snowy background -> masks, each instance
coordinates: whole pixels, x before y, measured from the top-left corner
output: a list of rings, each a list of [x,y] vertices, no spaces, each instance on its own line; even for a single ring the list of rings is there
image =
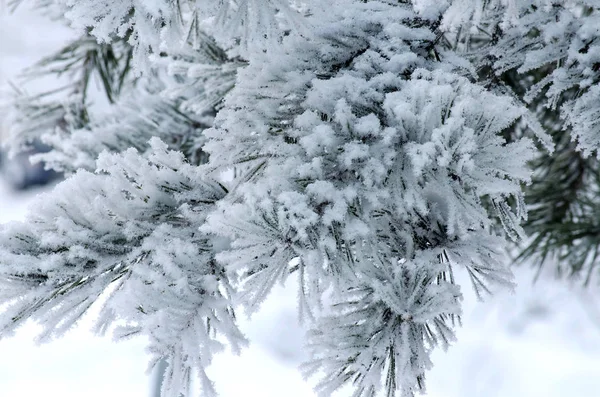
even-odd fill
[[[458,340],[447,352],[439,351],[433,354],[434,369],[428,373],[428,397],[600,397],[600,297],[596,291],[578,288],[547,278],[532,284],[533,269],[516,269],[518,286],[516,294],[502,293],[484,303],[478,303],[469,291],[465,291],[463,326],[457,333]],[[92,312],[79,326],[62,339],[40,346],[35,345],[36,325],[31,323],[11,337],[0,340],[0,397],[62,396],[113,397],[150,397],[151,380],[146,371],[148,359],[144,351],[144,339],[115,343],[108,338],[99,338],[88,332],[94,316]],[[217,358],[209,371],[223,397],[255,396],[266,397],[308,397],[313,395],[310,382],[304,382],[296,368],[304,357],[302,351],[303,330],[296,321],[293,284],[276,289],[251,322],[243,320],[242,328],[253,344],[238,357],[225,353]],[[7,90],[7,81],[19,84],[16,75],[20,69],[59,47],[73,33],[25,8],[10,15],[0,0],[0,92]],[[0,223],[22,219],[31,200],[44,189],[18,193],[11,191],[0,178]],[[342,390],[341,396],[350,395]]]

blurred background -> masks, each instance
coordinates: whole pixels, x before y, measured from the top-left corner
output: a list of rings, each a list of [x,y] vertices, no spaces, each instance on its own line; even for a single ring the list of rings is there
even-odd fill
[[[522,267],[515,269],[518,286],[515,293],[501,292],[481,304],[469,290],[465,290],[463,325],[457,332],[457,341],[447,352],[437,351],[433,354],[434,368],[428,374],[428,396],[434,397],[600,397],[600,298],[597,290],[580,287],[544,274],[534,283],[535,269]],[[138,339],[118,343],[89,333],[94,315],[93,311],[63,338],[41,346],[35,344],[36,324],[30,323],[14,335],[0,340],[0,397],[62,396],[155,397],[156,373],[146,373],[148,358],[144,350],[144,340]],[[313,397],[310,381],[304,381],[297,368],[303,360],[303,327],[297,322],[294,284],[292,279],[288,285],[279,286],[251,321],[242,315],[242,327],[252,344],[239,357],[226,352],[216,358],[209,372],[223,397],[251,396],[271,397],[288,396]],[[10,14],[4,0],[0,0],[0,100],[14,88],[23,89],[18,77],[19,71],[58,48],[73,33],[23,6]],[[42,165],[33,165],[27,160],[30,154],[45,150],[42,144],[36,144],[30,151],[11,158],[0,151],[0,223],[24,219],[29,204],[36,195],[51,189],[61,176],[44,170]],[[3,123],[0,111],[0,140],[6,139]],[[349,396],[351,392],[342,390],[339,396]]]

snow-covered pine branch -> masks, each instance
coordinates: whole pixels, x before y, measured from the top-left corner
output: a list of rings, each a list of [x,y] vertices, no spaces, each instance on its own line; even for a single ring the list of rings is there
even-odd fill
[[[57,75],[67,81],[53,90],[39,93],[16,92],[4,109],[7,140],[2,143],[16,152],[34,141],[40,141],[52,149],[49,153],[42,153],[32,157],[32,161],[43,161],[46,166],[62,172],[71,173],[80,168],[94,170],[96,157],[103,151],[119,152],[132,147],[144,152],[148,147],[148,141],[153,135],[168,143],[172,149],[182,150],[192,163],[198,164],[207,161],[201,147],[203,143],[202,130],[211,125],[215,114],[221,105],[224,95],[234,86],[237,69],[245,63],[238,59],[233,60],[206,34],[198,32],[200,38],[178,47],[151,64],[151,70],[143,76],[133,79],[130,72],[132,60],[131,46],[120,39],[107,43],[98,43],[89,34],[68,44],[65,48],[37,63],[22,76],[23,80]],[[103,98],[92,92],[93,78],[101,81]]]
[[[530,180],[526,163],[535,153],[532,142],[524,138],[508,145],[500,135],[528,111],[510,98],[490,94],[457,73],[464,73],[435,55],[435,21],[424,21],[408,7],[380,2],[343,2],[322,25],[310,40],[299,36],[284,38],[282,46],[250,60],[218,116],[215,128],[206,132],[209,139],[205,147],[211,156],[208,167],[215,170],[243,166],[247,169],[235,191],[223,199],[202,230],[232,239],[232,249],[218,254],[217,259],[241,276],[244,301],[255,310],[275,282],[283,280],[293,271],[300,271],[301,306],[309,313],[318,313],[326,290],[345,310],[316,321],[312,346],[315,368],[326,372],[319,389],[324,397],[352,378],[359,396],[373,396],[385,371],[389,371],[388,394],[400,388],[405,396],[424,387],[424,370],[429,367],[428,353],[438,343],[452,338],[450,319],[459,313],[459,294],[449,275],[453,266],[467,269],[479,294],[491,284],[510,285],[511,277],[497,249],[504,244],[491,219],[499,218],[507,235],[516,240],[521,234],[519,223],[524,214],[520,183]],[[423,297],[409,302],[386,290],[397,283]],[[353,309],[346,308],[356,291],[370,297]],[[352,325],[367,328],[355,335]]]
[[[225,336],[232,347],[237,349],[245,340],[236,327],[230,299],[233,291],[224,268],[215,261],[210,238],[198,231],[210,207],[226,193],[221,185],[203,178],[196,167],[186,163],[180,153],[168,151],[165,144],[154,138],[151,142],[151,151],[142,157],[132,148],[120,154],[102,154],[98,160],[98,171],[94,174],[82,170],[37,200],[26,222],[3,225],[0,231],[0,256],[2,264],[0,280],[0,296],[9,306],[2,314],[0,325],[2,334],[10,333],[30,318],[39,322],[45,331],[38,337],[43,341],[62,336],[105,291],[111,291],[100,313],[96,330],[104,332],[117,322],[116,337],[144,335],[150,339],[149,349],[156,361],[164,357],[172,365],[164,387],[164,396],[177,396],[189,386],[190,375],[198,371],[206,394],[211,395],[212,387],[203,372],[214,353],[223,348],[214,335]]]
[[[518,73],[525,73],[536,70],[545,69],[544,76],[532,86],[525,97],[525,101],[531,101],[542,94],[546,97],[548,108],[560,107],[561,115],[571,129],[572,139],[578,142],[578,148],[586,155],[596,152],[600,144],[596,131],[599,111],[597,98],[599,93],[600,71],[599,45],[600,5],[597,1],[580,0],[571,2],[534,1],[526,6],[522,5],[519,17],[503,34],[492,53],[497,59],[495,66],[498,74],[510,68],[517,68]]]
[[[543,0],[368,1],[206,0],[125,0],[79,1],[55,0],[75,26],[107,45],[125,40],[132,49],[132,64],[141,78],[126,87],[107,112],[92,113],[83,125],[45,135],[55,150],[43,158],[64,169],[92,168],[98,154],[97,173],[80,170],[38,203],[25,223],[3,227],[0,238],[0,273],[6,286],[1,297],[12,305],[2,316],[5,333],[14,330],[24,318],[32,317],[46,325],[45,337],[63,332],[107,289],[112,290],[98,325],[103,331],[117,318],[128,322],[119,335],[149,334],[154,355],[170,361],[165,395],[185,393],[192,369],[198,369],[205,394],[215,393],[203,370],[221,345],[211,332],[215,331],[236,349],[245,341],[235,326],[234,305],[256,310],[278,282],[297,272],[300,315],[310,323],[308,373],[321,377],[317,391],[327,397],[344,384],[353,383],[356,396],[373,396],[379,391],[408,397],[423,389],[433,347],[448,347],[461,307],[461,288],[453,274],[464,271],[480,297],[498,286],[511,287],[512,277],[503,253],[508,244],[525,236],[520,224],[527,218],[522,188],[532,180],[528,162],[539,157],[537,145],[552,149],[552,141],[542,128],[541,115],[524,101],[544,92],[552,103],[561,103],[563,114],[584,152],[593,150],[595,71],[596,7],[591,0],[576,0],[565,5]],[[504,71],[527,76],[513,86],[503,80]],[[528,79],[534,70],[547,91],[537,91]],[[576,88],[583,92],[567,102],[561,95]],[[199,161],[192,156],[199,151],[210,156]],[[532,88],[526,96],[517,91],[524,86]]]
[[[204,140],[201,133],[206,128],[211,125],[214,114],[214,108],[205,108],[206,113],[201,115],[180,111],[182,97],[171,100],[161,95],[162,90],[145,87],[141,85],[132,90],[119,99],[107,109],[97,112],[90,112],[88,122],[81,126],[67,126],[63,129],[56,128],[39,136],[40,141],[51,147],[51,151],[32,156],[32,161],[43,161],[47,167],[70,174],[78,169],[95,170],[97,156],[104,151],[119,153],[131,147],[143,152],[149,149],[149,138],[157,137],[168,143],[170,148],[182,151],[191,162],[197,164],[205,161],[201,147]]]
[[[557,152],[551,155],[541,152],[533,165],[536,171],[532,186],[528,191],[531,214],[525,228],[534,235],[520,257],[533,260],[541,267],[550,261],[558,274],[581,279],[587,285],[597,279],[597,254],[600,247],[600,235],[597,231],[596,213],[600,210],[597,201],[599,163],[598,158],[598,98],[600,78],[598,50],[600,4],[593,0],[558,1],[532,0],[515,2],[509,0],[485,2],[471,0],[471,4],[479,3],[480,14],[451,25],[443,25],[449,37],[456,38],[455,50],[462,52],[478,66],[480,79],[485,84],[510,93],[522,100],[557,143]],[[462,2],[456,1],[451,4],[432,3],[441,13],[452,14],[451,9]],[[453,20],[445,15],[443,20]]]
[[[515,71],[534,80],[528,83],[528,91],[523,98],[528,104],[543,95],[547,108],[558,109],[579,149],[586,156],[596,152],[600,142],[596,133],[598,116],[598,84],[600,80],[600,59],[598,53],[599,46],[600,4],[595,0],[556,1],[548,0],[529,0],[525,1],[505,0],[486,1],[478,0],[457,0],[450,2],[430,2],[426,0],[416,0],[416,5],[422,12],[442,15],[441,29],[449,33],[463,32],[458,35],[469,45],[475,36],[487,45],[478,47],[473,53],[483,65],[488,62],[497,76],[509,71]]]

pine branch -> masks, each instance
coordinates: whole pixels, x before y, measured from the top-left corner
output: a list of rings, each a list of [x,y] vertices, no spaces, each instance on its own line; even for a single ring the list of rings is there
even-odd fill
[[[33,94],[29,94],[21,90],[16,90],[15,97],[10,105],[13,108],[8,110],[11,141],[9,143],[13,151],[17,151],[46,134],[53,135],[57,130],[66,133],[72,129],[86,128],[90,124],[89,106],[91,102],[88,96],[89,85],[95,76],[102,83],[102,90],[108,102],[113,103],[118,97],[125,84],[130,84],[130,74],[131,48],[123,41],[112,44],[98,44],[89,34],[84,36],[72,42],[54,54],[41,60],[23,73],[21,79],[30,83],[42,78],[52,77],[58,80],[64,78],[65,82],[51,90]]]
[[[102,310],[97,328],[105,331],[117,319],[123,319],[137,329],[136,333],[150,335],[150,349],[158,359],[165,357],[171,364],[171,376],[165,383],[165,395],[178,396],[181,390],[185,390],[187,377],[181,375],[196,368],[205,380],[204,369],[210,362],[213,353],[221,349],[221,343],[216,341],[215,333],[226,337],[234,348],[245,341],[237,329],[230,300],[233,290],[222,267],[216,263],[210,239],[197,231],[208,211],[225,193],[219,185],[203,179],[197,167],[187,164],[180,153],[167,151],[165,144],[155,139],[151,143],[152,151],[143,157],[131,149],[119,155],[100,155],[97,174],[80,171],[38,201],[35,214],[30,215],[27,223],[16,223],[0,228],[0,249],[2,300],[10,304],[3,314],[0,329],[3,335],[12,332],[30,317],[43,324],[42,340],[61,335],[72,326],[108,288],[114,289]],[[208,380],[204,385],[209,396],[211,389]]]

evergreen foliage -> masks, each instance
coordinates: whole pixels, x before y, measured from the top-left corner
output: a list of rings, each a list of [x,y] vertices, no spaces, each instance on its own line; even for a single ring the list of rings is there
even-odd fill
[[[276,283],[297,272],[300,317],[309,323],[307,374],[321,377],[316,392],[326,397],[347,383],[353,383],[356,396],[411,396],[424,389],[432,349],[449,347],[460,319],[462,294],[454,273],[465,272],[481,299],[498,287],[513,287],[506,249],[531,237],[521,256],[562,259],[559,270],[593,280],[600,241],[597,222],[598,152],[600,1],[498,0],[336,0],[325,3],[314,0],[18,0],[30,2],[80,31],[82,37],[30,69],[28,77],[56,75],[63,84],[51,92],[15,95],[7,111],[14,150],[38,138],[53,148],[36,159],[70,176],[38,201],[25,222],[0,226],[0,298],[7,308],[0,317],[0,333],[10,333],[30,317],[44,325],[41,341],[60,335],[73,325],[102,293],[109,294],[96,325],[100,333],[113,328],[117,337],[148,335],[155,362],[165,358],[169,365],[162,391],[164,396],[187,395],[195,372],[207,397],[217,393],[204,370],[224,344],[237,351],[247,342],[236,326],[235,309],[256,310]],[[96,75],[106,103],[99,107],[87,87]]]

